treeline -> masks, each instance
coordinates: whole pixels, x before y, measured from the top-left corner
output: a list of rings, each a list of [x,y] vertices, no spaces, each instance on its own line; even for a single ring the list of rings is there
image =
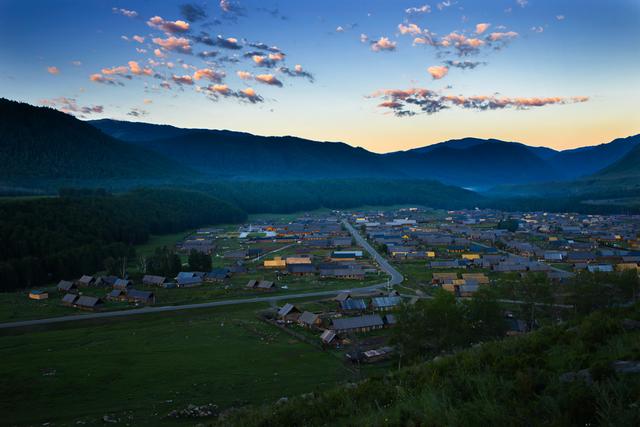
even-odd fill
[[[116,196],[94,194],[86,197],[81,197],[75,192],[72,197],[47,198],[24,200],[7,200],[0,203],[0,269],[0,290],[5,291],[37,286],[63,278],[69,278],[104,269],[104,260],[110,258],[133,257],[133,245],[144,243],[151,234],[170,233],[212,224],[241,222],[247,218],[245,212],[229,203],[199,192],[165,189],[161,190],[138,190]]]
[[[222,199],[230,201],[250,213],[284,213],[322,208],[345,209],[367,205],[378,205],[411,204],[424,205],[436,208],[473,208],[482,198],[475,193],[457,187],[445,185],[435,181],[413,180],[348,179],[342,180],[294,181],[267,181],[263,182],[247,181],[222,181],[197,185],[197,189]]]

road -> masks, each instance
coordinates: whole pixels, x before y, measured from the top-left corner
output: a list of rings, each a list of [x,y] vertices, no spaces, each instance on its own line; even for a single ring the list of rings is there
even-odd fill
[[[274,303],[281,300],[290,300],[314,297],[326,297],[345,292],[352,291],[352,289],[337,290],[302,293],[224,300],[173,306],[158,306],[127,310],[81,314],[51,318],[20,321],[14,322],[0,323],[0,329],[5,329],[34,326],[86,320],[116,318],[146,314],[170,312],[234,305],[258,303]],[[390,275],[390,284],[394,285],[403,282],[403,276],[384,259],[351,225],[344,221],[345,226],[355,239],[371,256],[380,266],[383,271]],[[386,287],[389,283],[385,282],[357,289],[357,293],[373,291]]]

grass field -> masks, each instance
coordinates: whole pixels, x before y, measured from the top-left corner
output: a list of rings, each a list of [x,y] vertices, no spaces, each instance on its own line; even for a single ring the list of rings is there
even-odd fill
[[[88,322],[49,329],[35,329],[0,335],[0,385],[2,425],[40,425],[44,423],[59,425],[74,425],[78,422],[103,425],[102,417],[106,415],[131,425],[178,425],[178,421],[164,418],[170,410],[183,408],[190,404],[200,405],[212,403],[224,407],[272,402],[280,398],[322,389],[337,383],[350,380],[352,374],[334,354],[321,351],[308,344],[302,343],[256,318],[256,311],[267,307],[256,305],[202,310],[188,313],[140,316],[130,321]],[[195,425],[198,420],[191,420],[184,425]]]

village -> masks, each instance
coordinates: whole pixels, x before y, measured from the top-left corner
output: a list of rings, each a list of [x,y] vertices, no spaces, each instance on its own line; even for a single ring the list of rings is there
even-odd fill
[[[538,213],[506,213],[490,210],[438,211],[420,208],[398,208],[301,214],[286,221],[263,219],[241,226],[199,229],[176,242],[174,249],[183,262],[181,270],[171,278],[139,270],[119,277],[111,275],[86,275],[74,280],[61,280],[52,292],[59,298],[59,304],[72,312],[121,310],[144,306],[159,306],[180,302],[181,293],[189,295],[189,302],[200,303],[211,297],[215,299],[257,297],[269,302],[272,309],[259,314],[264,320],[285,331],[324,349],[339,349],[351,361],[377,362],[389,358],[393,353],[389,332],[396,323],[396,311],[403,306],[431,296],[436,289],[443,289],[462,299],[471,297],[483,287],[497,288],[506,283],[516,283],[531,274],[542,275],[557,287],[581,271],[606,272],[637,270],[640,261],[639,222],[637,217]],[[533,327],[506,308],[505,317],[510,335],[525,333]],[[204,258],[208,271],[189,270],[189,260],[196,254]],[[28,297],[41,302],[49,297],[49,290],[32,290]],[[389,261],[393,267],[381,267],[379,256]]]

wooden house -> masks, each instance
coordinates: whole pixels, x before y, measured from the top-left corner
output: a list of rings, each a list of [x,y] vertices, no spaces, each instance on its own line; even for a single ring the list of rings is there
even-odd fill
[[[369,331],[383,328],[384,323],[380,315],[375,314],[373,315],[365,315],[357,317],[350,317],[333,319],[331,329],[338,333],[368,332]]]
[[[47,291],[41,290],[31,290],[29,294],[29,298],[35,300],[43,300],[48,299],[49,296]]]
[[[294,322],[298,320],[302,313],[299,309],[292,304],[288,303],[279,309],[277,315],[278,319],[282,320],[286,322]]]
[[[86,287],[94,285],[96,279],[92,276],[87,275],[83,275],[81,278],[76,281],[77,286],[82,286]]]
[[[58,283],[57,288],[58,292],[71,293],[76,293],[78,292],[78,288],[76,284],[72,282],[64,280],[62,280]]]
[[[69,306],[74,306],[76,302],[79,297],[75,294],[70,293],[65,295],[64,295],[61,301],[62,305]]]
[[[300,316],[297,321],[299,325],[310,328],[318,327],[322,321],[319,315],[308,311],[304,311]]]
[[[99,298],[90,296],[82,295],[75,301],[75,305],[79,308],[83,310],[92,311],[98,311],[104,306],[104,302]]]
[[[165,284],[166,278],[162,276],[150,275],[145,275],[142,280],[143,285],[150,286],[157,286],[161,287]]]
[[[155,304],[155,296],[153,292],[133,289],[129,289],[126,293],[126,297],[127,301],[134,303],[151,304]]]
[[[274,257],[273,259],[269,260],[265,260],[263,264],[265,268],[285,268],[286,266],[286,260],[281,258],[282,257]]]

